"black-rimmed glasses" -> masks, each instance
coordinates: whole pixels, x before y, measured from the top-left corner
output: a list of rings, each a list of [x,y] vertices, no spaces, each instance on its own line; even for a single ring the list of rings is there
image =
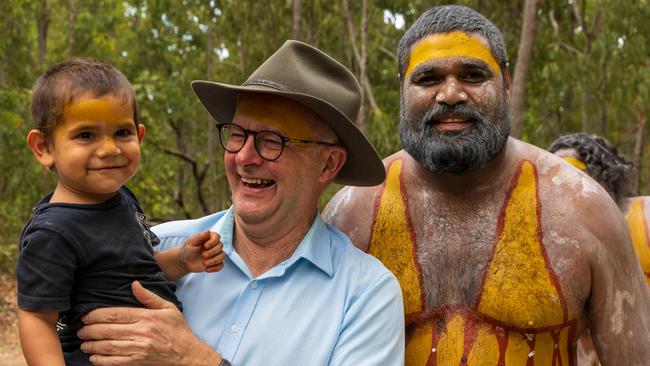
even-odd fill
[[[228,152],[237,154],[244,146],[249,135],[252,135],[254,139],[254,145],[257,152],[262,158],[268,161],[273,161],[278,159],[281,155],[287,142],[307,144],[317,144],[329,146],[335,146],[339,144],[319,141],[314,141],[289,138],[271,130],[254,131],[245,129],[238,125],[233,123],[227,123],[223,124],[217,124],[221,146]]]

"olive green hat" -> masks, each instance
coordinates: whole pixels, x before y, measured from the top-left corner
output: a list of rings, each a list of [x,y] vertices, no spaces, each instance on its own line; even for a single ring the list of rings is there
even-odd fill
[[[192,82],[192,88],[206,109],[218,123],[229,123],[233,119],[239,96],[242,92],[252,92],[279,95],[301,103],[319,115],[322,120],[329,125],[348,152],[347,160],[335,180],[339,184],[359,186],[371,186],[380,184],[385,178],[385,170],[382,162],[376,151],[364,135],[354,124],[359,112],[362,94],[359,84],[352,73],[341,64],[318,49],[302,42],[289,40],[251,74],[249,78],[240,86],[199,80]]]

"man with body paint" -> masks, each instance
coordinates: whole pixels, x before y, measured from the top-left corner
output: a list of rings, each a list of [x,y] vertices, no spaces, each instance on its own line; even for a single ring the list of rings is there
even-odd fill
[[[509,137],[510,123],[508,109],[511,84],[502,34],[485,18],[468,7],[443,5],[426,11],[403,36],[398,47],[401,106],[399,133],[404,149],[384,159],[388,177],[382,186],[363,188],[345,187],[334,197],[324,212],[324,218],[346,232],[357,246],[379,258],[398,278],[403,292],[406,326],[406,365],[557,366],[576,365],[576,339],[590,327],[603,365],[646,365],[650,356],[650,294],[638,289],[643,286],[643,276],[635,261],[625,224],[613,201],[597,183],[546,151]]]
[[[548,150],[577,168],[585,172],[603,186],[614,200],[625,217],[631,236],[634,249],[648,285],[650,285],[650,238],[648,231],[650,220],[650,197],[646,196],[634,197],[628,197],[629,191],[629,175],[632,164],[619,154],[617,148],[601,137],[584,133],[574,133],[559,137],[551,145]],[[583,336],[580,340],[577,354],[580,365],[598,365],[598,359],[591,339],[587,336]]]
[[[404,323],[402,298],[397,279],[378,260],[356,248],[345,235],[321,220],[317,207],[320,195],[330,182],[360,186],[377,185],[385,179],[385,170],[375,150],[353,123],[360,109],[361,90],[353,74],[342,65],[317,49],[298,41],[288,41],[252,74],[242,87],[197,80],[191,85],[203,105],[218,122],[220,143],[225,150],[224,163],[233,203],[229,209],[199,219],[171,222],[152,228],[160,238],[162,250],[176,247],[190,233],[209,229],[219,233],[227,256],[222,271],[215,276],[187,276],[178,283],[177,297],[183,302],[183,314],[159,298],[138,290],[137,296],[149,309],[101,309],[88,315],[84,320],[88,325],[78,333],[86,342],[82,346],[95,365],[356,365],[397,366],[404,364]]]

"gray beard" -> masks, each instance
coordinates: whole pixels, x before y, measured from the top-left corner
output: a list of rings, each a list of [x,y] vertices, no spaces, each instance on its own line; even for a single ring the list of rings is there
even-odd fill
[[[440,103],[424,113],[420,113],[414,116],[409,116],[402,102],[400,113],[400,122],[399,127],[400,139],[404,149],[427,170],[437,174],[448,173],[459,175],[465,174],[478,169],[497,155],[506,144],[510,131],[510,118],[507,106],[507,96],[503,95],[499,105],[494,108],[486,107],[493,113],[484,113],[478,108],[458,104],[452,107]],[[471,118],[473,125],[458,132],[438,132],[431,123],[435,118],[451,113]]]

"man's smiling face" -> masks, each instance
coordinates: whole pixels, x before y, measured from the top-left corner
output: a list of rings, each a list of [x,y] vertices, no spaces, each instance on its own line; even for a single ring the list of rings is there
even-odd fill
[[[224,157],[225,169],[231,190],[236,215],[239,219],[251,224],[269,221],[281,223],[299,221],[295,218],[315,208],[320,194],[319,177],[322,172],[322,161],[319,152],[324,148],[323,145],[286,143],[283,151],[277,160],[269,161],[261,157],[254,146],[254,139],[250,134],[241,150],[235,153],[226,152]],[[247,130],[258,132],[263,130],[275,132],[288,138],[309,140],[320,139],[309,124],[316,123],[318,117],[306,107],[287,98],[265,94],[242,94],[232,122]]]
[[[429,170],[436,173],[463,174],[477,169],[496,155],[505,145],[510,129],[508,109],[508,98],[509,80],[503,76],[483,37],[461,32],[446,33],[430,35],[413,44],[401,91],[400,137],[405,150]]]

